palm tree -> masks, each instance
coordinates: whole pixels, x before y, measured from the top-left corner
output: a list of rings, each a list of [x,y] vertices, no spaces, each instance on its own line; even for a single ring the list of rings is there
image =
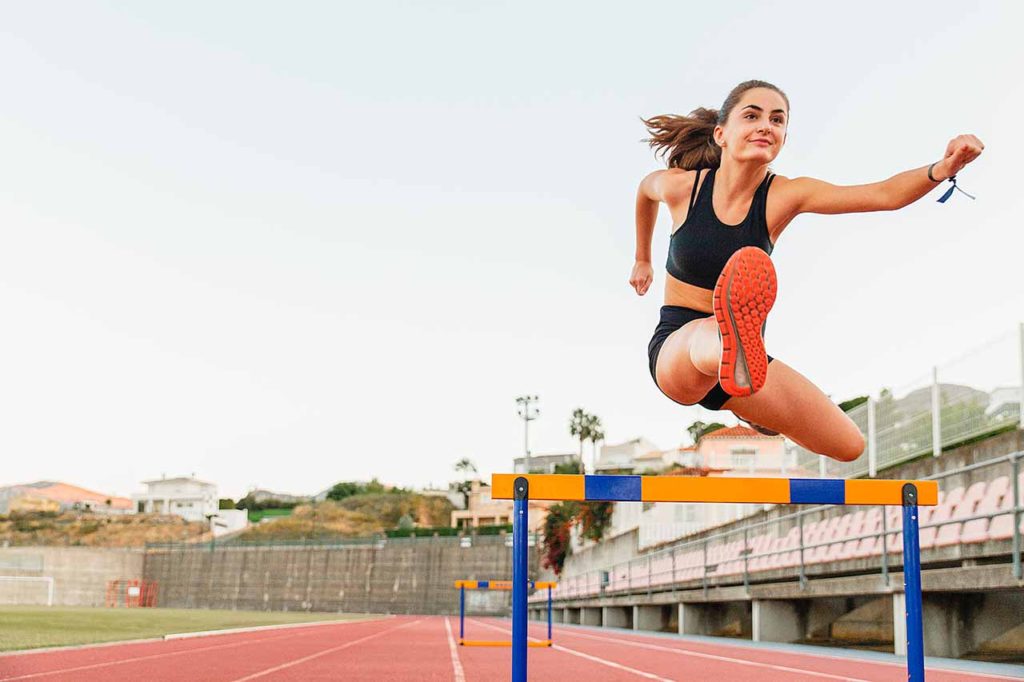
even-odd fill
[[[589,438],[589,424],[590,416],[581,408],[576,408],[573,412],[570,420],[569,427],[570,434],[579,439],[579,458],[578,465],[581,473],[584,471],[583,466],[583,442]]]
[[[463,495],[464,503],[464,509],[468,509],[469,505],[469,496],[472,489],[471,474],[477,474],[478,471],[476,466],[469,458],[463,457],[454,464],[455,471],[460,472],[464,474],[463,478],[464,480],[456,484],[455,488]]]
[[[605,436],[600,418],[595,415],[588,415],[587,424],[587,438],[591,441],[592,449],[592,468],[596,467],[596,442],[604,440]]]
[[[454,466],[455,471],[465,473],[470,473],[476,474],[478,470],[475,464],[468,458],[464,457],[456,462]]]
[[[572,414],[569,426],[570,435],[579,438],[579,460],[578,464],[580,473],[586,473],[583,461],[583,445],[585,441],[590,441],[592,445],[592,455],[596,450],[596,442],[605,439],[600,418],[595,415],[588,414],[581,408],[577,408]],[[596,461],[596,455],[592,458]]]

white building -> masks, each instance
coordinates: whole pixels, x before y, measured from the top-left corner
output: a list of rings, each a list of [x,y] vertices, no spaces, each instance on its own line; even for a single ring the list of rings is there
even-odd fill
[[[164,478],[142,482],[148,487],[146,492],[132,496],[137,512],[142,513],[174,514],[191,521],[205,521],[210,517],[218,514],[218,499],[217,488],[215,484],[198,480],[193,477]]]
[[[612,445],[602,444],[595,466],[595,473],[612,473],[637,470],[637,458],[657,450],[656,446],[645,438],[640,437],[620,444]],[[646,468],[646,463],[641,466]]]

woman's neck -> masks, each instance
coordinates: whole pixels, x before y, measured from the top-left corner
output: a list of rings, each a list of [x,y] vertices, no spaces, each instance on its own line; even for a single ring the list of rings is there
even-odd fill
[[[751,196],[764,179],[768,166],[761,163],[740,163],[736,162],[728,163],[723,158],[723,162],[716,172],[715,179],[715,186],[720,192],[719,196],[727,200],[734,198]]]

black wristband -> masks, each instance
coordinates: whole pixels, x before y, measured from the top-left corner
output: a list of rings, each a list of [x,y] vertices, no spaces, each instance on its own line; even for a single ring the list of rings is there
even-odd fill
[[[934,178],[932,174],[932,168],[939,162],[935,162],[929,166],[927,171],[928,179],[935,183],[940,183],[941,181]]]

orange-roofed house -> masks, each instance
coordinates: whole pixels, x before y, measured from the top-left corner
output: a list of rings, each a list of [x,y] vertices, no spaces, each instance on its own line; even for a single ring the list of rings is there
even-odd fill
[[[738,425],[717,430],[703,436],[696,445],[678,448],[676,458],[681,468],[666,474],[742,477],[808,477],[808,472],[796,468],[794,454],[787,451],[785,440],[782,436],[766,436],[746,426]],[[639,519],[639,545],[641,549],[671,541],[699,531],[735,520],[756,511],[761,505],[724,503],[720,504],[646,503]]]
[[[106,494],[62,482],[40,481],[32,483],[13,486],[0,490],[0,513],[6,513],[22,511],[64,511],[77,510],[113,514],[131,514],[134,508],[130,499]]]

